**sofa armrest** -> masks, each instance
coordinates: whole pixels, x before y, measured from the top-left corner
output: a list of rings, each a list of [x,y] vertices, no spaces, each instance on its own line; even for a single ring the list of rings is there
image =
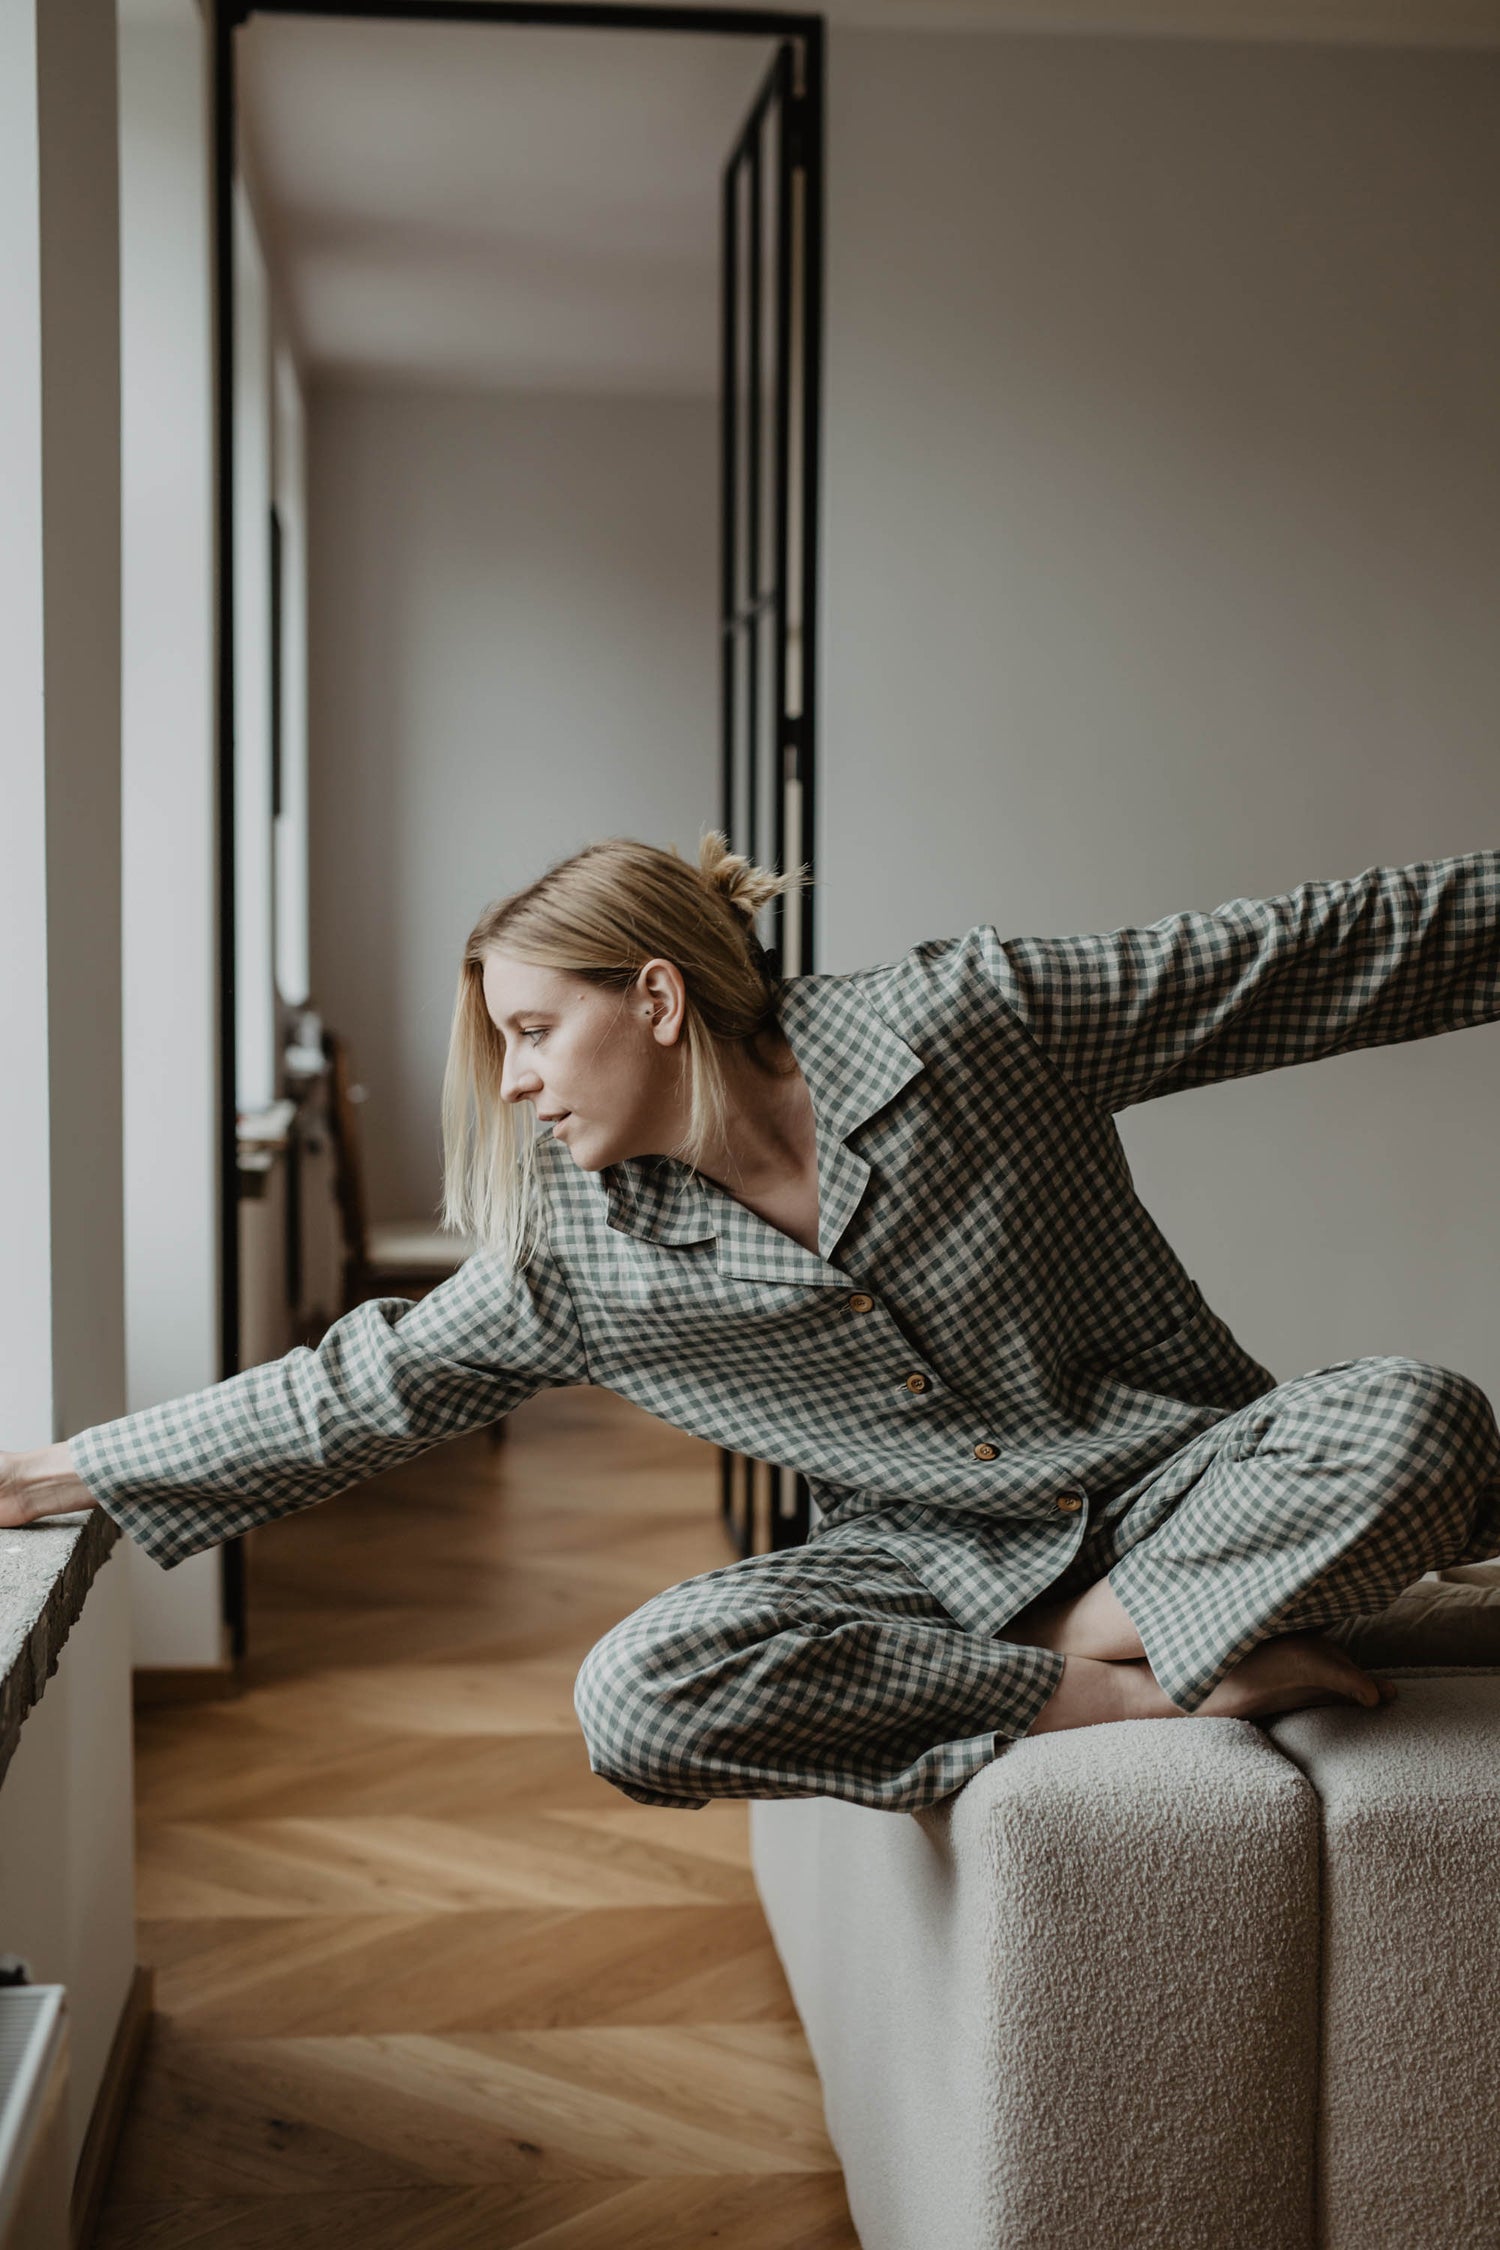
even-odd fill
[[[1500,1676],[1475,1672],[1401,1678],[1397,1700],[1375,1712],[1333,1705],[1289,1714],[1270,1725],[1275,1744],[1304,1771],[1322,1801],[1324,1914],[1318,2194],[1323,2250],[1471,2250],[1500,2241],[1500,2040],[1492,2014],[1500,1941]]]
[[[1318,1924],[1317,1802],[1304,1777],[1249,1723],[1199,1718],[1189,1723],[1125,1722],[1020,1739],[945,1803],[915,1816],[875,1812],[830,1799],[759,1802],[752,1807],[752,1851],[761,1894],[823,2081],[828,2122],[865,2250],[1096,2250],[1113,2243],[1181,2250],[1301,2250],[1312,2243]]]

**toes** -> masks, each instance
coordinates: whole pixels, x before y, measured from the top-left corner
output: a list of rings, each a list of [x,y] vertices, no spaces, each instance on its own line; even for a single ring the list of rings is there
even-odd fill
[[[1368,1707],[1374,1707],[1384,1699],[1382,1682],[1344,1656],[1338,1668],[1344,1694]]]

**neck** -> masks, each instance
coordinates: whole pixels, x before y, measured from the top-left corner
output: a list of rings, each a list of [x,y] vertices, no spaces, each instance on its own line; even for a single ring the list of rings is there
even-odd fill
[[[753,1191],[799,1177],[817,1162],[814,1117],[810,1091],[784,1036],[778,1031],[760,1043],[761,1062],[745,1048],[732,1048],[724,1061],[729,1114],[726,1132],[704,1155],[697,1169],[726,1187]]]

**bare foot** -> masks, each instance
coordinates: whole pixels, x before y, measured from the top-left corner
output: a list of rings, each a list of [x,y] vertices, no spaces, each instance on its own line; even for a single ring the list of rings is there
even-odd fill
[[[1197,1715],[1254,1718],[1330,1703],[1351,1702],[1374,1708],[1395,1698],[1395,1684],[1367,1673],[1335,1643],[1316,1633],[1288,1633],[1261,1642],[1223,1678],[1197,1710]]]

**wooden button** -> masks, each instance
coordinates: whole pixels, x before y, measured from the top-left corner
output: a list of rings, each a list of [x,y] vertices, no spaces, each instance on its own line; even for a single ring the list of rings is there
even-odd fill
[[[982,1460],[992,1460],[998,1457],[998,1449],[986,1441],[981,1441],[975,1445],[974,1450],[975,1457]]]
[[[927,1388],[927,1378],[919,1372],[911,1373],[905,1380],[907,1389],[918,1394]]]
[[[1079,1495],[1072,1493],[1065,1493],[1057,1498],[1056,1505],[1060,1511],[1071,1513],[1080,1511],[1084,1503]]]
[[[849,1309],[856,1312],[864,1312],[872,1308],[874,1300],[871,1296],[855,1291],[847,1300]]]

